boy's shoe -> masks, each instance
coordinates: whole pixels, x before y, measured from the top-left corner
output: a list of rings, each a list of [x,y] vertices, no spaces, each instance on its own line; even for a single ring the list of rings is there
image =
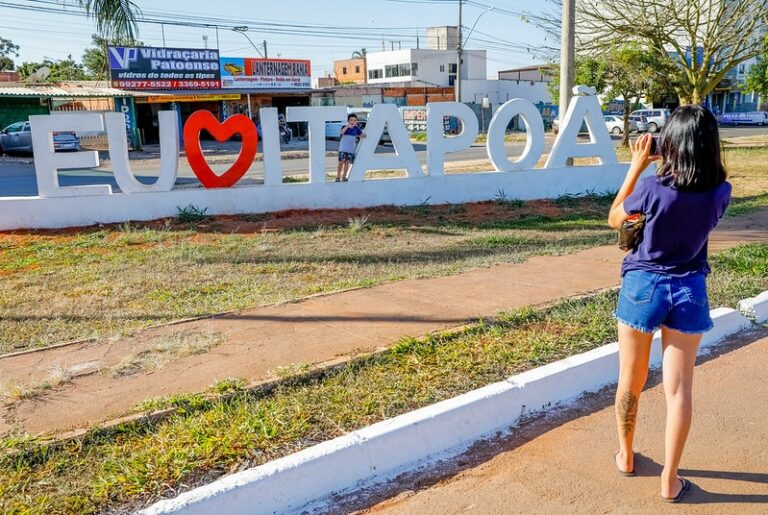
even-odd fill
[[[346,177],[341,180],[344,182],[348,182],[348,178]]]
[[[341,179],[337,177],[335,180],[335,182],[341,182]]]

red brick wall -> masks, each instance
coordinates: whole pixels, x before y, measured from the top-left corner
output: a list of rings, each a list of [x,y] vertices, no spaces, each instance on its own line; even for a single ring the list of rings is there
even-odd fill
[[[20,79],[17,71],[2,71],[0,74],[0,82],[19,82]]]

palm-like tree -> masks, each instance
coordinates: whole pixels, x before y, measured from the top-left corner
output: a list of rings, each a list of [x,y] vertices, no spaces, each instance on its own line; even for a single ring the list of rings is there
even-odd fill
[[[85,8],[88,15],[96,20],[97,28],[98,33],[103,37],[111,39],[117,39],[121,38],[134,39],[138,32],[137,20],[140,10],[136,4],[131,0],[78,0],[81,5]]]
[[[359,50],[357,50],[352,53],[352,59],[356,59],[357,58],[361,59],[365,59],[367,54],[367,50],[366,48],[362,48]]]

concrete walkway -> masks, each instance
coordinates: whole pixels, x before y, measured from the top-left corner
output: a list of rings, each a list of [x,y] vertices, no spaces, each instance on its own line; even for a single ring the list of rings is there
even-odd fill
[[[297,303],[251,309],[232,314],[151,329],[120,340],[104,339],[0,358],[0,382],[29,385],[41,384],[55,367],[65,368],[75,375],[71,383],[0,409],[0,436],[16,428],[32,433],[59,432],[86,427],[117,417],[148,398],[201,391],[219,380],[235,377],[254,382],[271,378],[277,368],[295,364],[327,364],[344,360],[356,352],[384,348],[405,335],[418,336],[463,324],[474,318],[491,316],[499,311],[552,302],[556,300],[619,285],[619,267],[623,254],[616,246],[604,246],[565,256],[534,257],[523,263],[494,266],[447,277],[404,281],[317,297]],[[226,335],[226,341],[205,354],[183,357],[151,372],[113,378],[108,369],[153,348],[156,341],[173,333],[206,333],[212,331]],[[712,237],[711,248],[720,249],[748,241],[768,241],[768,209],[747,217],[727,219]]]
[[[635,446],[637,477],[627,478],[619,475],[612,464],[612,452],[617,448],[615,423],[611,391],[592,397],[570,412],[568,422],[543,433],[537,428],[522,428],[520,437],[501,442],[485,444],[487,455],[477,460],[470,455],[461,459],[475,464],[448,479],[433,479],[434,485],[415,494],[413,485],[400,485],[400,494],[363,512],[388,515],[424,513],[439,514],[511,514],[515,513],[588,514],[608,513],[645,514],[670,513],[721,514],[768,514],[768,381],[765,376],[768,359],[768,337],[761,338],[738,342],[718,357],[699,364],[695,377],[693,425],[683,457],[680,473],[694,484],[680,505],[665,504],[659,497],[659,477],[663,461],[663,437],[665,405],[659,373],[650,379],[652,385],[641,397]]]

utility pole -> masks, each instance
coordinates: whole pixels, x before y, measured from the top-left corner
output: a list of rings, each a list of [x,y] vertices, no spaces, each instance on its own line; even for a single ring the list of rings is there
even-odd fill
[[[263,40],[264,56],[264,58],[266,58],[268,57],[267,42],[266,40]]]
[[[559,108],[559,112],[560,130],[563,130],[565,115],[571,100],[574,83],[575,67],[575,0],[563,0],[563,6],[561,28],[561,52],[560,75]],[[573,166],[573,159],[570,157],[566,162],[566,166]]]
[[[560,82],[559,101],[559,118],[562,130],[564,118],[572,96],[572,92],[574,85],[575,53],[575,0],[563,0],[561,31]]]
[[[462,20],[463,0],[458,0],[459,7],[458,26],[457,62],[456,89],[456,101],[461,103],[462,95],[462,84],[461,80],[462,76],[462,54],[463,50],[462,45]]]

